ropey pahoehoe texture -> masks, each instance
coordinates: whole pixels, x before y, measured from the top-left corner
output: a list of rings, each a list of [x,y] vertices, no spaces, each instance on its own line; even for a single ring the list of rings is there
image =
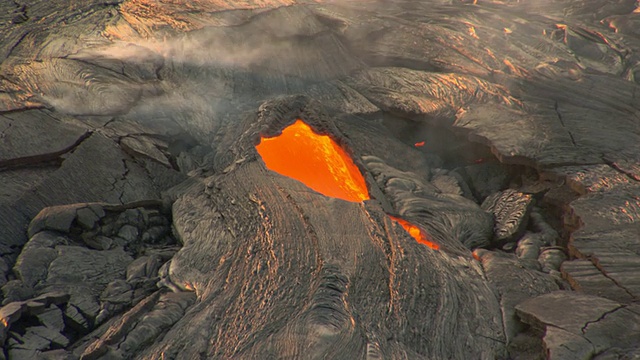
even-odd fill
[[[0,3],[0,214],[1,358],[16,359],[368,358],[445,359],[631,358],[639,354],[640,320],[640,254],[640,8],[635,0],[500,1],[418,0],[263,1],[37,0]],[[274,138],[300,119],[318,136],[329,136],[362,175],[368,194],[350,202],[324,195],[294,179],[271,171],[256,149],[262,139]],[[429,247],[414,240],[421,236],[436,245]]]

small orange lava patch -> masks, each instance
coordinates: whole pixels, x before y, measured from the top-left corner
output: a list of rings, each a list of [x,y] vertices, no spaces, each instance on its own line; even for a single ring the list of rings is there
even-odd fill
[[[429,247],[435,250],[439,250],[441,246],[429,240],[424,232],[419,228],[415,225],[403,219],[389,215],[391,219],[399,223],[416,241]]]
[[[420,141],[422,142],[418,142],[413,145],[416,147],[423,147],[425,145],[425,141]]]
[[[474,251],[472,254],[474,259],[478,261],[481,261],[481,258],[477,251]]]
[[[353,202],[359,202],[370,199],[368,189],[362,174],[349,155],[329,136],[316,134],[309,125],[298,119],[295,123],[285,128],[279,136],[268,138],[261,137],[261,143],[255,147],[265,163],[267,168],[280,174],[298,180],[310,188],[326,196]]]

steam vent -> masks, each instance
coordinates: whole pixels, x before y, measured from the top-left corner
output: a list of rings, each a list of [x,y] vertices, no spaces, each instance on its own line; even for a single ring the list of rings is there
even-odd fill
[[[633,0],[481,0],[195,1],[111,0],[0,1],[0,359],[447,359],[592,360],[640,358],[640,2]]]

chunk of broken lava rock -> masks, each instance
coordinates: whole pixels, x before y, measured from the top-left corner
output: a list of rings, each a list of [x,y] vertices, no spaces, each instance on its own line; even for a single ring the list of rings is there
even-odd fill
[[[527,300],[516,306],[516,312],[521,319],[543,335],[543,342],[547,357],[554,359],[636,359],[640,357],[640,306],[636,304],[623,304],[600,297],[573,292],[563,291],[557,291]]]
[[[159,267],[174,255],[176,243],[170,232],[170,219],[158,202],[143,202],[124,205],[113,205],[94,203],[59,206],[43,209],[30,223],[28,231],[29,238],[12,269],[17,278],[2,286],[2,308],[0,312],[3,323],[0,329],[0,342],[10,359],[66,358],[62,350],[98,327],[114,315],[138,303],[156,290]]]
[[[486,198],[482,204],[482,209],[493,214],[495,220],[493,246],[501,246],[518,239],[524,232],[528,224],[529,214],[534,205],[533,198],[530,194],[525,194],[512,189],[508,189],[501,192],[494,193]]]

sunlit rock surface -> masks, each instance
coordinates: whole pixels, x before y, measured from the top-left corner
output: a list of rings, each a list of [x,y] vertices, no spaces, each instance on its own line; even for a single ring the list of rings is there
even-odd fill
[[[88,1],[59,0],[0,3],[0,284],[2,288],[0,343],[7,358],[312,358],[555,358],[634,357],[639,348],[621,333],[637,337],[637,301],[640,296],[640,11],[635,0],[437,1],[156,1],[150,0]],[[297,181],[270,171],[255,149],[261,138],[274,138],[297,119],[303,119],[316,133],[329,136],[350,155],[365,179],[371,201],[349,202],[324,196]],[[425,231],[441,247],[438,251],[418,243],[388,215],[403,217]]]

